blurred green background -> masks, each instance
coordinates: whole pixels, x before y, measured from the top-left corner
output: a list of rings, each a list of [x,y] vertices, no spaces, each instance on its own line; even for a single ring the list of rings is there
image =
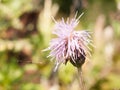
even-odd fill
[[[50,62],[50,58],[45,57],[50,53],[41,51],[47,47],[48,47],[50,39],[52,38],[52,30],[54,23],[51,18],[52,15],[58,21],[63,17],[65,18],[74,16],[75,12],[78,11],[78,16],[83,12],[85,13],[81,18],[77,30],[88,30],[92,32],[92,36],[94,47],[91,52],[92,56],[87,60],[83,67],[83,72],[86,85],[88,90],[120,90],[120,0],[0,0],[0,90],[80,90],[79,85],[77,79],[77,72],[76,68],[69,63],[65,66],[66,65],[61,65],[57,73],[53,73],[54,61]]]

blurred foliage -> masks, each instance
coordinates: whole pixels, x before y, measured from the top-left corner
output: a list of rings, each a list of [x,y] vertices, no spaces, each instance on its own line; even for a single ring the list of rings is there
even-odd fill
[[[43,49],[47,47],[52,36],[52,30],[54,23],[51,18],[52,15],[57,21],[62,17],[67,18],[65,17],[71,16],[70,17],[74,15],[77,10],[79,13],[84,12],[85,14],[81,17],[79,25],[77,29],[83,30],[82,29],[88,30],[92,32],[93,42],[95,48],[92,48],[92,56],[88,59],[83,67],[83,72],[86,84],[87,90],[116,90],[120,89],[120,0],[97,0],[99,1],[93,0],[0,0],[0,90],[79,90],[79,86],[77,78],[77,73],[76,68],[69,63],[66,65],[61,65],[57,72],[53,72],[54,65],[54,61],[50,62],[50,58],[46,58],[49,52],[42,52]]]

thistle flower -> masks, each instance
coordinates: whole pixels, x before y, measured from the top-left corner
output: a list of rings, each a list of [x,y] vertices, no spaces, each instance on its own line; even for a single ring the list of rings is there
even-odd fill
[[[65,23],[65,21],[62,17],[62,20],[59,22],[58,22],[54,20],[55,21],[55,25],[53,33],[54,34],[58,37],[57,38],[52,39],[48,48],[44,50],[47,51],[45,50],[50,50],[50,53],[48,57],[53,57],[51,58],[56,60],[56,64],[55,71],[61,63],[67,64],[68,61],[72,62],[70,63],[72,64],[76,67],[81,67],[84,62],[85,62],[86,56],[88,54],[90,54],[89,50],[91,49],[87,46],[89,45],[91,41],[90,39],[91,37],[89,32],[85,31],[75,31],[75,27],[78,25],[80,17],[84,14],[82,14],[77,18],[76,19],[77,14],[76,13],[75,17],[70,20],[69,17]]]

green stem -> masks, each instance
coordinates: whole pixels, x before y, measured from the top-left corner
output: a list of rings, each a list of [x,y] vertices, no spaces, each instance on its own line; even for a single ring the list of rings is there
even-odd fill
[[[84,80],[82,73],[82,68],[80,68],[82,67],[78,68],[78,75],[79,85],[81,90],[86,90]]]

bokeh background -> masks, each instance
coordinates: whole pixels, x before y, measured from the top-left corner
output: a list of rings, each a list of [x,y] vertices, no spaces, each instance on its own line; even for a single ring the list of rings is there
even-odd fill
[[[87,30],[92,32],[93,43],[95,47],[91,47],[92,51],[91,52],[92,55],[86,61],[83,67],[83,75],[85,80],[85,84],[88,90],[120,90],[120,0],[0,0],[0,90],[80,90],[77,78],[77,72],[76,68],[69,63],[65,66],[66,65],[61,65],[59,69],[55,74],[53,71],[54,61],[50,62],[50,58],[45,57],[50,53],[41,51],[47,47],[48,47],[50,39],[54,36],[52,34],[52,30],[54,23],[50,16],[53,16],[58,22],[63,16],[66,20],[67,17],[73,17],[77,10],[78,12],[78,16],[83,12],[85,13],[81,18],[77,30]]]

